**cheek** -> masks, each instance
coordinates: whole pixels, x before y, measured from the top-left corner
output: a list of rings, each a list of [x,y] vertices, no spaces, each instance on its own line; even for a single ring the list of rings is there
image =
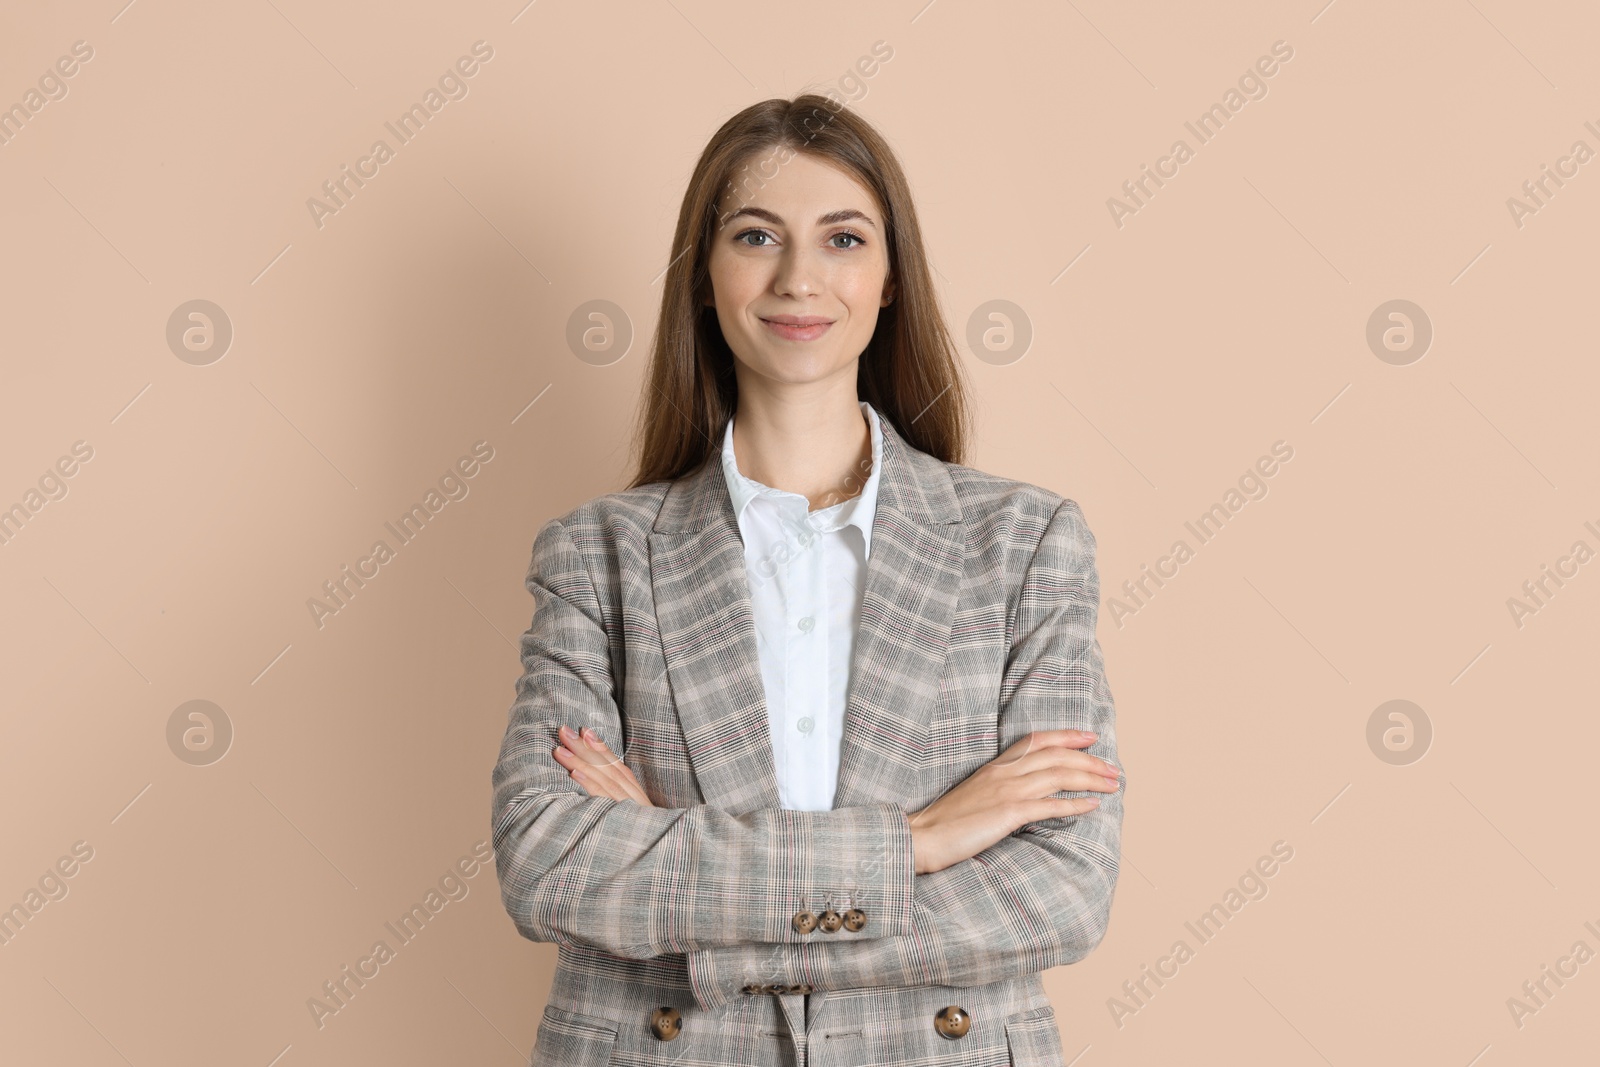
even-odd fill
[[[882,296],[885,274],[881,268],[854,268],[838,272],[834,280],[834,291],[838,298],[850,308],[853,318],[865,317],[869,319],[877,313]]]
[[[880,248],[859,248],[856,255],[839,258],[833,280],[840,295],[847,293],[852,301],[867,299],[875,301],[880,297],[888,272],[888,265],[884,251]]]
[[[766,267],[756,260],[729,258],[723,260],[713,259],[709,269],[716,304],[721,312],[731,315],[736,314],[763,292],[767,285]]]

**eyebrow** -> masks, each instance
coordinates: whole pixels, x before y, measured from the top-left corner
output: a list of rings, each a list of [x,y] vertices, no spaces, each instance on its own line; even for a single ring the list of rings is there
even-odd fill
[[[819,216],[817,223],[820,227],[842,222],[854,220],[875,228],[873,220],[859,210],[846,208],[833,211]],[[774,212],[758,207],[746,205],[728,215],[723,221],[724,226],[742,216],[752,216],[780,226],[785,224],[783,219]]]

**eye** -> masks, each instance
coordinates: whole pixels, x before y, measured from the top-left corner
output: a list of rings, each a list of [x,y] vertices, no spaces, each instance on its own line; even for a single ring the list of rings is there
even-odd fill
[[[738,234],[732,239],[736,242],[744,242],[745,237],[756,236],[766,238],[772,237],[768,232],[760,229],[749,229]],[[750,247],[767,247],[767,244],[752,244],[745,242]]]
[[[859,244],[865,245],[866,239],[859,234],[849,230],[845,230],[833,236],[830,240],[836,240],[842,237],[852,238]],[[851,248],[858,246],[854,244],[836,247]]]

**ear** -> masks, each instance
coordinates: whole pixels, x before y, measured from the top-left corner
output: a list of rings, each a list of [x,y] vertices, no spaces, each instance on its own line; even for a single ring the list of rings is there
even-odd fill
[[[893,277],[889,276],[885,281],[882,300],[879,307],[887,307],[894,301],[896,287]]]

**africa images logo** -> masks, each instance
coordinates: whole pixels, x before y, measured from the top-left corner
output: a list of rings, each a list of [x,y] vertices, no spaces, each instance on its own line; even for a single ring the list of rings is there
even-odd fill
[[[314,196],[307,199],[306,206],[317,229],[323,229],[325,217],[341,211],[364,185],[380,173],[380,168],[394,159],[398,150],[416,137],[430,120],[450,101],[465,99],[470,90],[468,82],[494,55],[494,50],[485,40],[473,43],[471,56],[463,55],[437,79],[437,87],[429,86],[419,102],[415,102],[393,122],[385,122],[385,127],[397,142],[393,147],[383,138],[375,139],[368,154],[357,158],[353,171],[349,164],[341,164],[339,175],[321,184],[325,200]]]

